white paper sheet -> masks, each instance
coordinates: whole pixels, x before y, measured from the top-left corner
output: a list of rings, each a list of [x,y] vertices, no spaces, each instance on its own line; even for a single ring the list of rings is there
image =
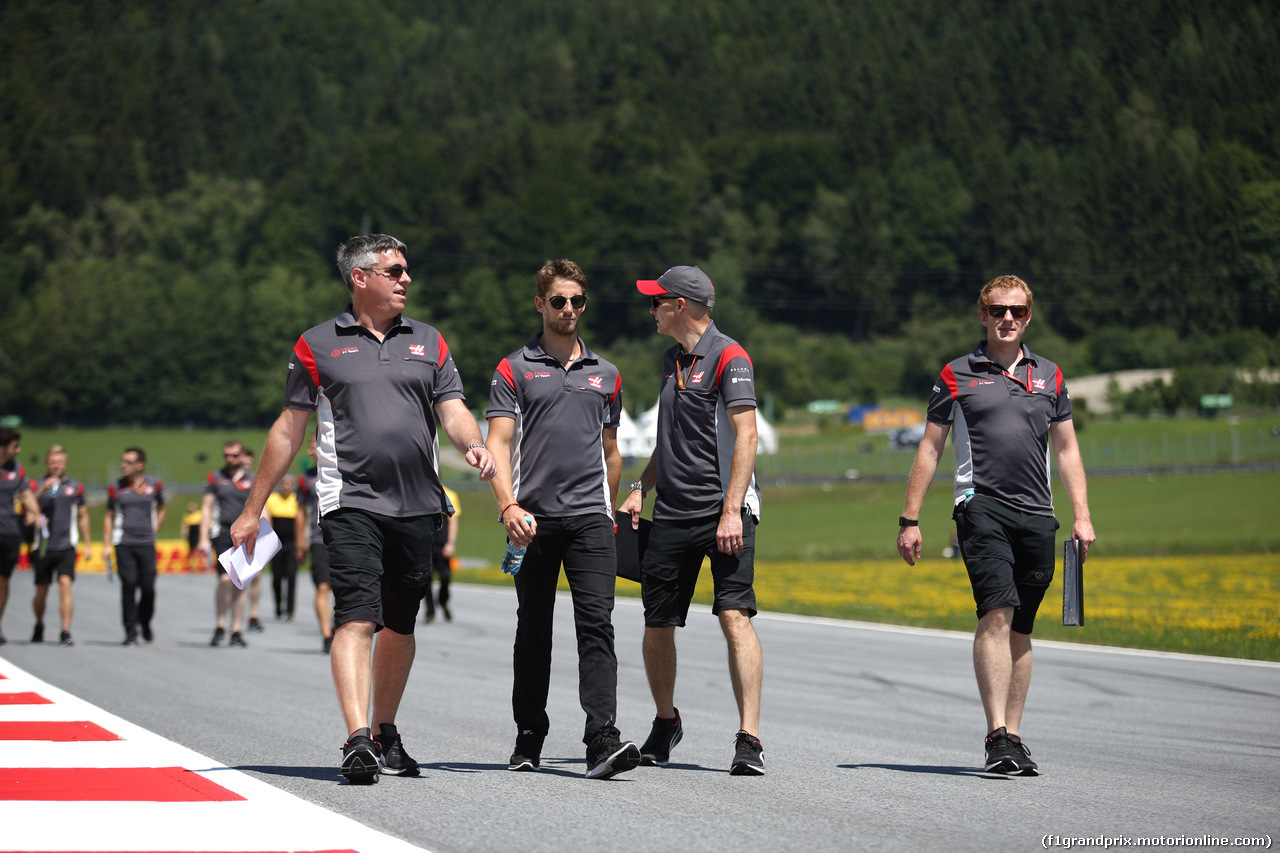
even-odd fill
[[[218,560],[238,589],[243,589],[248,582],[264,568],[281,548],[281,543],[270,522],[260,518],[258,535],[252,559],[247,556],[243,544],[220,554]]]

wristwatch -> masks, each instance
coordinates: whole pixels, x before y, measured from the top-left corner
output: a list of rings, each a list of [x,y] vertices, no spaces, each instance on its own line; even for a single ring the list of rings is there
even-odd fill
[[[900,528],[905,527],[916,527],[920,524],[918,519],[910,519],[900,515],[899,522]]]
[[[630,491],[640,490],[642,493],[642,499],[646,498],[648,490],[645,487],[641,481],[638,480],[631,483],[629,487]]]

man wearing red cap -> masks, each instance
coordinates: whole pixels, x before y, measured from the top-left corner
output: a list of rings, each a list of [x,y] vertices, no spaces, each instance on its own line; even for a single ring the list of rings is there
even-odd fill
[[[657,331],[678,342],[664,354],[656,449],[620,510],[631,514],[633,527],[637,527],[645,495],[656,486],[653,526],[641,566],[646,626],[643,649],[647,675],[658,712],[650,735],[641,750],[643,764],[664,766],[684,733],[674,698],[676,667],[675,628],[684,625],[703,558],[709,558],[714,584],[713,613],[717,615],[728,644],[730,676],[741,719],[730,774],[764,775],[763,752],[758,735],[763,653],[750,619],[757,612],[753,583],[756,527],[760,517],[760,495],[754,472],[757,435],[753,365],[744,348],[718,330],[711,318],[715,286],[697,266],[675,266],[656,280],[637,280],[638,290],[651,298]]]

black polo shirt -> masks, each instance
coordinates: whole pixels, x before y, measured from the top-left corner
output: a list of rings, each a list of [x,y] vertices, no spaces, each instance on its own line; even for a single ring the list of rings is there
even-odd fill
[[[522,348],[503,359],[495,370],[486,417],[515,419],[511,456],[512,488],[521,505],[536,515],[559,517],[601,512],[612,518],[613,497],[610,493],[602,442],[603,429],[617,429],[621,418],[622,389],[620,373],[613,364],[598,356],[579,340],[582,355],[566,368],[543,349],[541,332]]]
[[[727,409],[738,406],[756,407],[753,365],[745,349],[734,340],[720,333],[712,321],[690,353],[678,344],[665,352],[663,360],[663,377],[659,400],[657,443],[657,483],[654,519],[697,519],[720,513],[731,475],[731,463],[736,434],[728,422]],[[753,468],[744,503],[758,523],[761,509],[760,493]]]
[[[1023,347],[1023,359],[1009,374],[987,356],[985,341],[972,353],[946,364],[933,388],[926,419],[937,424],[953,424],[956,459],[955,500],[958,504],[970,490],[1032,514],[1053,515],[1050,475],[1049,425],[1072,419],[1070,399],[1060,367]]]
[[[22,522],[14,508],[20,492],[28,487],[25,467],[14,458],[0,467],[0,536],[17,537],[22,536]]]
[[[141,546],[152,545],[155,541],[155,527],[159,507],[164,505],[163,486],[162,481],[149,475],[143,475],[136,490],[127,480],[122,479],[108,486],[107,510],[114,512],[111,545]]]
[[[37,498],[41,513],[46,517],[48,530],[48,550],[60,550],[75,547],[79,544],[79,508],[85,505],[83,484],[63,476],[59,481],[58,485]],[[32,492],[38,492],[41,484],[31,481]]]
[[[212,472],[208,475],[205,493],[214,495],[213,508],[209,533],[210,538],[215,538],[221,533],[224,525],[229,526],[242,512],[251,488],[255,472],[249,470],[238,472],[235,478],[230,475],[227,469],[223,468]]]
[[[442,402],[464,398],[462,382],[442,334],[427,324],[400,316],[381,341],[356,322],[350,305],[344,314],[303,333],[293,350],[286,387],[285,407],[318,413],[316,493],[322,516],[338,508],[357,508],[392,517],[410,517],[451,511],[438,474],[439,448],[434,407]]]

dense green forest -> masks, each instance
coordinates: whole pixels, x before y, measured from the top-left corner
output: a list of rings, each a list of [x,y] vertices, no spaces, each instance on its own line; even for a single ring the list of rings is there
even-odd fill
[[[796,3],[773,0],[465,0],[254,0],[97,3],[11,0],[0,6],[0,410],[37,423],[263,424],[279,410],[286,357],[299,331],[340,311],[346,294],[332,267],[333,248],[350,234],[382,230],[406,241],[414,271],[410,313],[439,325],[450,342],[474,407],[482,408],[494,364],[534,333],[532,274],[546,257],[573,257],[592,280],[585,336],[622,367],[630,405],[653,401],[661,340],[633,283],[679,263],[700,263],[718,284],[717,322],[752,351],[760,389],[783,407],[821,396],[862,402],[926,393],[939,366],[977,341],[975,298],[982,281],[1012,271],[1037,290],[1031,345],[1076,373],[1158,365],[1185,368],[1187,394],[1230,389],[1235,370],[1280,366],[1280,7],[1273,3],[1070,0],[873,0]]]

